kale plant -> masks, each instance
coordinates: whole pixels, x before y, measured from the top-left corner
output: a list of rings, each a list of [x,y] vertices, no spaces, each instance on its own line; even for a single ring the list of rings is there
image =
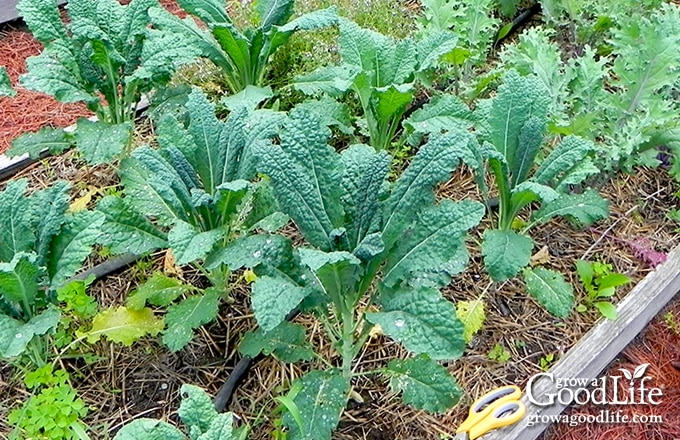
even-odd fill
[[[441,65],[441,58],[456,47],[457,38],[452,32],[445,30],[430,33],[418,40],[408,38],[397,40],[373,31],[365,29],[346,19],[340,19],[339,47],[342,61],[340,65],[323,67],[315,71],[297,78],[293,86],[305,94],[311,95],[326,94],[338,98],[351,91],[356,95],[363,111],[363,122],[371,146],[378,150],[388,149],[400,127],[404,115],[414,98],[416,81],[431,85],[433,71]]]
[[[254,268],[257,278],[252,287],[252,305],[259,329],[246,335],[239,348],[245,354],[272,353],[287,363],[315,356],[304,337],[304,328],[285,320],[294,309],[313,314],[320,320],[338,356],[324,360],[328,369],[312,371],[293,383],[290,398],[302,417],[289,413],[283,417],[291,439],[314,438],[329,439],[347,402],[353,377],[359,374],[355,360],[367,342],[372,329],[380,329],[418,356],[404,360],[393,360],[378,372],[390,379],[392,390],[403,393],[403,401],[422,409],[441,413],[456,403],[461,395],[455,381],[437,360],[460,358],[465,346],[463,326],[456,316],[456,306],[442,297],[439,289],[465,267],[468,257],[464,242],[468,230],[478,224],[484,213],[484,205],[473,201],[435,203],[434,185],[446,180],[461,161],[476,167],[480,165],[474,155],[474,138],[464,130],[433,137],[422,147],[402,176],[391,184],[387,181],[391,160],[387,152],[356,144],[337,154],[328,144],[330,132],[317,116],[305,109],[294,109],[283,127],[279,145],[258,147],[257,154],[260,159],[259,170],[270,177],[275,196],[282,210],[292,218],[306,242],[292,248],[289,239],[276,235],[258,235],[235,241],[215,258],[214,263],[237,263]]]
[[[492,0],[466,0],[462,1],[444,0],[422,0],[423,12],[419,19],[421,32],[425,34],[440,31],[453,31],[459,38],[455,49],[444,58],[451,63],[455,70],[455,76],[458,83],[468,83],[473,77],[476,68],[486,64],[489,51],[494,40],[494,36],[500,25],[500,20],[495,16],[496,2]]]
[[[60,318],[60,312],[55,306],[57,289],[79,270],[99,236],[105,215],[97,212],[82,211],[72,214],[67,212],[69,207],[69,184],[61,181],[46,189],[27,195],[27,181],[23,179],[9,182],[6,188],[0,192],[0,357],[5,358],[15,358],[29,349],[30,361],[39,366],[43,365],[48,352],[43,340],[34,336],[44,335],[56,328]]]
[[[672,4],[664,4],[642,15],[608,11],[609,16],[614,18],[606,40],[608,56],[602,56],[588,45],[583,46],[582,55],[570,59],[565,63],[559,46],[551,40],[554,33],[548,30],[535,29],[527,31],[521,36],[518,44],[507,48],[501,55],[504,65],[526,75],[535,74],[550,91],[554,130],[563,134],[578,134],[596,141],[598,149],[598,163],[603,168],[609,170],[621,167],[627,169],[636,164],[656,166],[663,162],[658,157],[660,151],[671,151],[673,162],[672,175],[677,178],[680,174],[680,127],[676,116],[679,110],[677,103],[680,57],[675,49],[680,42],[676,29],[680,26],[680,7]]]
[[[248,433],[246,429],[233,427],[233,413],[217,413],[214,408],[212,400],[202,389],[192,385],[183,385],[181,389],[182,399],[178,412],[180,419],[187,428],[188,436],[176,427],[166,422],[157,419],[141,418],[135,420],[124,426],[115,436],[113,440],[245,440]]]
[[[84,102],[97,118],[97,122],[80,119],[75,134],[59,130],[45,129],[35,134],[28,134],[16,140],[10,152],[13,156],[29,152],[34,158],[45,148],[56,154],[75,143],[87,161],[94,164],[107,162],[124,152],[130,141],[132,123],[142,94],[151,92],[167,83],[179,64],[194,57],[198,49],[180,35],[165,33],[149,39],[150,34],[159,33],[149,29],[148,9],[158,4],[157,0],[134,0],[125,7],[115,0],[75,0],[68,3],[68,24],[62,22],[57,4],[52,0],[21,0],[17,6],[35,38],[45,46],[42,54],[27,59],[28,72],[20,77],[21,84],[26,88],[48,94],[65,103]]]
[[[414,113],[405,125],[412,127],[415,134],[435,135],[443,131],[459,130],[474,125],[479,142],[475,154],[487,163],[493,175],[498,204],[495,228],[484,230],[482,250],[486,267],[493,281],[502,281],[514,276],[529,263],[534,243],[527,234],[528,230],[557,216],[567,216],[581,224],[588,225],[608,215],[608,204],[592,188],[577,194],[570,192],[571,186],[582,184],[585,179],[598,171],[591,161],[595,148],[591,141],[575,136],[567,136],[551,151],[545,151],[545,136],[550,105],[550,93],[537,77],[524,77],[511,70],[506,73],[493,99],[478,100],[473,117],[462,101],[453,96],[443,95]],[[524,275],[530,292],[551,312],[559,316],[567,316],[574,300],[572,290],[557,274],[544,269],[536,270],[526,269]],[[540,203],[540,209],[535,210],[527,224],[519,220],[521,212],[535,203]],[[487,191],[483,170],[477,173],[477,180],[490,205],[491,194]],[[548,293],[545,287],[539,288],[544,281],[550,281],[558,291]]]
[[[263,86],[270,59],[279,48],[285,45],[293,34],[298,31],[311,30],[332,25],[337,21],[337,16],[334,8],[315,11],[291,20],[295,0],[259,0],[254,3],[254,9],[259,19],[257,27],[240,29],[228,14],[225,0],[178,0],[179,5],[200,19],[208,28],[203,30],[192,18],[181,20],[161,8],[153,8],[150,13],[155,26],[180,37],[200,50],[200,56],[207,58],[223,70],[229,90],[232,94],[242,91],[248,86]]]
[[[493,99],[478,103],[479,137],[484,142],[483,155],[487,158],[489,166],[494,176],[499,202],[496,229],[487,229],[484,233],[482,248],[485,264],[493,280],[500,281],[510,278],[529,263],[533,246],[532,240],[526,233],[530,228],[557,216],[569,216],[585,226],[608,215],[608,203],[593,190],[589,189],[580,194],[569,194],[569,186],[579,184],[592,173],[589,158],[594,149],[592,142],[575,136],[567,136],[539,162],[548,118],[549,93],[537,78],[523,76],[509,70]],[[529,223],[522,226],[519,233],[514,231],[515,221],[522,210],[535,202],[541,202],[540,209],[534,212]],[[564,308],[549,304],[543,304],[552,312],[564,317]]]
[[[183,294],[194,293],[179,303],[168,308],[164,341],[172,350],[179,350],[191,340],[195,328],[215,318],[220,299],[228,294],[230,268],[222,265],[206,270],[202,265],[208,255],[227,245],[237,237],[250,234],[254,229],[274,230],[287,222],[286,218],[274,213],[275,204],[265,183],[251,183],[255,176],[255,146],[269,146],[281,117],[270,111],[249,112],[243,108],[232,113],[226,122],[216,119],[213,106],[202,92],[195,89],[188,96],[185,118],[167,114],[159,120],[157,131],[159,148],[139,147],[120,163],[120,173],[124,197],[107,196],[98,203],[97,210],[105,216],[102,241],[115,254],[129,252],[140,255],[161,248],[169,248],[178,265],[192,264],[204,273],[214,287],[204,291],[164,278],[151,278],[127,305],[133,310],[142,310],[147,302],[159,306],[168,306]]]

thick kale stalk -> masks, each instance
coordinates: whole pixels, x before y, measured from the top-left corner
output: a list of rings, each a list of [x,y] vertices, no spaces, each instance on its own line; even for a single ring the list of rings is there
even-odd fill
[[[289,412],[284,417],[291,439],[330,438],[348,398],[352,379],[357,373],[354,361],[366,343],[373,328],[380,329],[419,356],[405,361],[393,361],[378,371],[391,379],[393,390],[403,392],[404,401],[417,407],[437,412],[444,411],[457,402],[460,392],[454,380],[436,360],[458,358],[464,350],[463,327],[457,318],[454,304],[444,299],[438,289],[464,268],[468,258],[464,243],[467,231],[477,225],[484,213],[483,204],[471,201],[435,203],[434,186],[448,179],[451,172],[463,161],[474,167],[479,166],[474,154],[474,138],[463,130],[433,137],[421,149],[403,175],[393,185],[387,182],[391,159],[387,153],[365,145],[353,145],[339,154],[327,144],[330,132],[314,114],[304,109],[295,109],[285,123],[278,145],[268,145],[257,149],[261,172],[269,176],[279,205],[293,220],[305,239],[306,245],[292,247],[289,240],[276,235],[247,237],[232,244],[215,261],[227,264],[237,259],[255,271],[257,278],[252,287],[252,306],[260,329],[245,336],[240,348],[244,354],[271,353],[285,361],[310,360],[316,356],[304,337],[304,328],[286,321],[286,316],[295,309],[313,313],[319,318],[340,359],[323,360],[330,369],[310,372],[298,381],[290,397],[302,415],[300,425]]]
[[[26,88],[51,95],[61,102],[84,102],[97,117],[96,124],[86,120],[79,121],[75,136],[60,130],[48,130],[18,138],[9,154],[17,155],[27,153],[36,156],[46,147],[55,154],[75,143],[87,161],[96,164],[110,161],[125,150],[130,142],[132,123],[142,94],[149,93],[168,82],[177,66],[195,56],[198,50],[181,36],[149,30],[148,8],[159,5],[157,0],[134,0],[125,6],[114,0],[71,0],[67,7],[69,20],[63,23],[55,1],[49,0],[21,0],[17,6],[36,39],[45,46],[42,54],[27,59],[28,72],[19,79]]]
[[[338,20],[335,9],[331,8],[312,12],[291,20],[295,0],[258,0],[253,5],[259,21],[255,27],[242,29],[237,26],[228,14],[224,0],[179,0],[180,5],[207,25],[207,29],[201,29],[192,18],[181,20],[161,8],[153,8],[150,13],[155,26],[164,31],[179,36],[200,50],[200,56],[207,58],[223,70],[231,93],[240,92],[248,86],[263,86],[270,58],[279,48],[286,44],[295,32],[315,29],[332,25]]]
[[[120,169],[123,197],[107,196],[98,203],[97,211],[105,216],[101,242],[115,253],[130,252],[141,255],[160,248],[169,248],[178,265],[193,264],[207,275],[214,287],[201,291],[168,278],[154,276],[127,300],[130,310],[142,310],[147,303],[168,308],[164,341],[172,350],[179,350],[191,340],[194,329],[215,318],[220,300],[228,294],[230,267],[218,264],[206,270],[203,265],[210,255],[240,237],[249,235],[254,229],[275,230],[288,220],[274,213],[275,204],[265,184],[251,182],[255,176],[254,147],[268,148],[282,116],[265,110],[251,113],[244,109],[233,112],[226,121],[217,120],[214,107],[203,93],[195,89],[188,97],[185,118],[168,114],[161,118],[157,127],[159,148],[139,147],[120,163]],[[173,304],[179,297],[190,293],[181,303]]]

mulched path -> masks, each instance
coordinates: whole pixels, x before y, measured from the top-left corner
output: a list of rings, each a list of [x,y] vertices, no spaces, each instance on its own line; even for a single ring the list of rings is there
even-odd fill
[[[65,127],[74,123],[80,116],[90,116],[91,114],[83,104],[65,104],[58,102],[50,96],[37,92],[30,91],[18,85],[18,76],[26,72],[26,65],[25,61],[28,57],[38,55],[42,49],[42,45],[19,22],[0,28],[0,65],[6,66],[8,74],[18,94],[14,97],[0,97],[0,154],[5,152],[11,145],[11,141],[25,132],[34,132],[45,126],[58,127]]]
[[[607,369],[601,376],[622,376],[621,368],[633,372],[638,365],[649,364],[645,374],[653,379],[645,384],[649,387],[659,387],[664,392],[659,405],[588,405],[570,408],[565,414],[571,418],[598,416],[602,410],[631,419],[635,416],[662,416],[662,423],[582,423],[576,426],[565,424],[555,424],[543,435],[542,440],[612,440],[680,440],[680,299],[676,299],[650,323],[647,329],[636,338]],[[620,385],[620,396],[625,395],[628,384],[624,379]]]
[[[26,72],[26,58],[38,55],[42,49],[42,44],[36,40],[21,21],[0,26],[0,66],[5,66],[12,83],[17,92],[15,97],[0,97],[0,154],[4,153],[11,145],[11,141],[23,133],[37,131],[43,127],[65,127],[75,123],[79,117],[93,115],[83,103],[64,104],[47,95],[27,90],[19,85],[19,76]],[[175,0],[161,0],[163,7],[183,18],[187,15],[180,10]],[[120,3],[129,3],[128,0]]]

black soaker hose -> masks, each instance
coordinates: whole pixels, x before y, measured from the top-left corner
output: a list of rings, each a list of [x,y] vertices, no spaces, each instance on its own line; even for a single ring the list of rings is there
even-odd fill
[[[224,383],[220,388],[214,398],[214,407],[217,412],[223,412],[231,400],[235,390],[241,380],[249,370],[254,359],[249,356],[245,356],[239,360],[232,372]]]
[[[67,284],[73,281],[84,280],[94,275],[95,280],[102,278],[126,267],[137,261],[142,256],[135,255],[130,253],[126,253],[115,258],[108,260],[74,276],[68,279],[64,284]]]

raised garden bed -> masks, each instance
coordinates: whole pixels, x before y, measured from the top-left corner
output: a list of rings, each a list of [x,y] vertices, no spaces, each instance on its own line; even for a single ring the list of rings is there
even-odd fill
[[[166,334],[162,340],[173,349],[169,350],[160,344],[160,339],[143,338],[126,347],[101,338],[95,329],[90,330],[92,318],[73,318],[73,312],[64,308],[64,313],[76,322],[78,327],[67,327],[66,331],[77,331],[78,339],[52,350],[58,357],[50,353],[49,358],[71,374],[70,383],[87,404],[98,408],[83,419],[96,438],[108,438],[133,419],[153,417],[180,423],[175,412],[179,404],[179,388],[186,383],[200,385],[211,395],[223,395],[220,389],[230,375],[238,374],[241,378],[227,398],[227,409],[237,417],[239,426],[249,426],[252,439],[270,438],[271,433],[281,430],[281,414],[287,412],[282,421],[292,439],[301,438],[299,422],[295,419],[295,405],[305,405],[295,392],[285,400],[288,390],[314,369],[322,370],[330,365],[342,368],[345,379],[352,377],[352,386],[341,394],[349,399],[332,437],[338,439],[439,439],[452,437],[458,424],[462,421],[473,398],[482,394],[494,386],[515,383],[522,386],[534,375],[545,370],[559,377],[597,377],[605,366],[644,328],[647,323],[680,289],[680,262],[676,248],[680,243],[672,213],[676,205],[675,185],[663,172],[642,167],[635,168],[636,174],[612,174],[587,181],[609,201],[610,216],[593,226],[579,226],[576,222],[554,219],[543,223],[537,222],[530,235],[533,240],[531,258],[524,271],[525,280],[549,270],[561,275],[565,282],[577,287],[565,313],[563,304],[556,306],[538,293],[532,292],[536,299],[527,295],[525,285],[519,277],[506,276],[506,272],[518,273],[522,267],[494,266],[489,262],[489,247],[485,248],[488,231],[498,231],[516,241],[516,249],[509,245],[507,252],[513,253],[526,246],[525,235],[516,232],[533,225],[528,214],[505,219],[506,230],[496,222],[496,209],[506,213],[508,200],[504,198],[500,187],[500,208],[495,208],[489,195],[474,177],[480,170],[477,160],[456,152],[467,165],[458,167],[451,166],[443,176],[430,184],[438,183],[432,197],[437,200],[430,208],[433,218],[442,213],[436,210],[454,206],[450,201],[470,200],[460,214],[470,216],[472,212],[488,210],[489,215],[461,231],[454,231],[441,239],[451,238],[470,229],[465,245],[470,253],[470,263],[466,269],[441,286],[441,295],[435,303],[470,304],[484,304],[484,327],[470,329],[470,337],[461,346],[465,354],[457,360],[451,353],[456,350],[434,347],[432,352],[425,351],[406,336],[399,336],[399,330],[407,321],[399,315],[390,323],[381,318],[380,306],[387,308],[385,313],[395,313],[383,297],[356,302],[356,310],[349,312],[352,324],[349,332],[344,328],[343,338],[352,338],[368,329],[366,322],[381,324],[365,334],[365,341],[347,362],[347,351],[329,342],[324,332],[339,313],[308,315],[299,312],[297,306],[287,308],[286,297],[282,296],[280,306],[284,312],[274,326],[270,316],[264,316],[253,291],[266,280],[273,280],[275,273],[259,262],[251,267],[231,260],[229,254],[203,255],[197,260],[213,259],[237,268],[234,272],[223,272],[222,286],[230,287],[219,295],[229,299],[222,302],[212,322],[202,326],[191,324],[189,338],[179,343]],[[170,148],[182,143],[182,155],[190,155],[188,148],[204,148],[201,158],[214,157],[211,148],[231,147],[236,137],[220,138],[220,147],[200,146],[200,138],[190,127],[181,139],[168,130],[167,120],[163,128],[146,119],[136,122],[136,130],[120,154],[124,161],[120,164],[115,160],[101,160],[102,156],[82,141],[79,133],[93,130],[91,123],[80,123],[75,134],[64,134],[65,138],[80,149],[51,157],[43,149],[30,151],[34,157],[39,152],[43,159],[36,163],[29,160],[14,162],[0,156],[0,190],[4,190],[9,177],[28,179],[28,194],[50,187],[61,178],[75,184],[68,196],[72,211],[90,210],[93,217],[103,211],[101,200],[106,197],[109,204],[124,191],[127,201],[134,197],[131,188],[146,180],[154,185],[153,176],[134,182],[130,177],[130,152],[134,146],[150,144],[169,156],[174,154]],[[130,304],[129,293],[136,288],[144,289],[147,282],[158,274],[180,291],[188,299],[215,295],[210,286],[218,287],[207,263],[191,265],[177,264],[175,258],[191,262],[177,247],[170,253],[159,245],[160,250],[139,252],[147,256],[124,255],[120,258],[111,258],[110,242],[102,241],[78,271],[81,279],[94,270],[97,280],[86,290],[96,301],[100,316]],[[290,174],[297,177],[293,181],[304,180],[304,166],[317,163],[319,150],[313,150],[316,138],[305,138],[300,126],[314,119],[311,106],[299,113],[292,109],[284,118],[261,126],[253,133],[248,132],[250,121],[244,125],[246,136],[276,136],[269,146],[280,155],[279,160],[267,159],[270,150],[257,150],[264,167],[259,172],[270,176],[279,205],[293,218],[293,222],[277,220],[280,239],[273,236],[270,240],[288,239],[293,246],[306,248],[300,252],[302,260],[326,254],[327,249],[318,240],[318,236],[299,214],[293,200],[287,204],[280,184]],[[421,364],[455,377],[463,392],[459,404],[439,416],[411,408],[397,398],[399,388],[411,373],[397,373],[398,366],[384,367],[392,360],[403,359],[407,361],[432,362],[426,355],[412,358],[406,348],[416,353],[425,353],[442,362]],[[396,183],[388,190],[386,185],[376,187],[374,194],[380,191],[398,191],[400,179],[409,173],[428,152],[436,148],[440,133],[428,131],[424,124],[417,126],[419,106],[428,101],[428,93],[440,93],[435,89],[423,93],[423,100],[408,111],[404,131],[417,127],[408,139],[399,137],[401,131],[383,132],[370,124],[360,138],[379,147],[401,148],[413,141],[419,148],[396,150],[393,170],[385,182]],[[308,357],[305,362],[298,364],[285,363],[273,357],[258,356],[254,351],[252,360],[244,363],[238,349],[246,333],[254,331],[260,325],[268,328],[277,327],[284,317],[307,330],[307,335],[298,348],[304,350],[314,349],[317,355]],[[598,310],[608,314],[611,310],[600,304],[600,309],[594,308],[595,300],[587,296],[575,270],[574,263],[577,259],[611,264],[608,272],[624,274],[634,280],[631,284],[601,296],[617,303],[618,319],[597,322]],[[212,104],[195,90],[189,97],[189,102],[174,108],[171,100],[167,111],[180,115],[178,121],[208,121],[212,125]],[[407,271],[419,271],[420,266],[406,270],[400,267],[401,275],[394,271],[394,258],[405,258],[396,254],[385,261],[382,267],[393,268],[379,276],[374,289],[385,289],[385,297],[390,299],[390,290],[396,284],[405,289],[415,287],[398,277],[413,277],[410,282],[418,284],[423,281]],[[539,424],[529,427],[526,419],[513,427],[500,431],[485,438],[534,440],[547,425]],[[279,172],[277,165],[295,159],[295,155],[279,147],[294,145],[286,136],[293,132],[305,140],[301,145],[310,149],[308,161],[301,164],[301,168],[292,168]],[[2,392],[4,396],[32,396],[22,384],[20,375],[13,375],[10,363],[0,366],[3,373]],[[165,232],[183,222],[188,225],[191,218],[168,222],[155,213],[143,211],[152,219],[143,229],[146,234],[166,237]],[[239,105],[251,106],[252,95],[245,94],[223,102],[226,107],[217,106],[220,117],[231,111],[230,122],[239,117]],[[345,120],[338,119],[327,123],[334,128],[329,143],[341,150],[346,149],[348,133]],[[120,137],[120,127],[130,127],[130,121],[110,121],[99,108],[100,121],[113,143]],[[562,194],[575,197],[590,197],[593,193],[585,189],[580,180],[561,187]],[[167,305],[154,303],[158,299],[150,299],[153,308],[144,308],[153,318],[148,327],[157,328]],[[490,79],[504,84],[538,85],[535,79],[528,80],[518,74],[508,73],[502,78]],[[508,89],[493,83],[494,90],[485,90],[498,101],[490,101],[488,109],[501,108]],[[448,276],[449,265],[417,272],[425,277],[425,282],[437,283],[440,275]],[[390,233],[399,239],[394,242],[395,248],[406,246],[413,237],[415,226]],[[439,409],[441,395],[422,400],[412,396],[408,397],[403,389],[405,401],[422,406]],[[0,434],[11,431],[6,413],[18,403],[9,398],[2,405]],[[560,413],[566,404],[540,409],[528,404],[528,416]],[[185,165],[197,169],[195,176],[211,191],[200,168],[201,160],[190,159]],[[283,101],[276,101],[275,109],[303,99],[299,96],[284,91]],[[539,158],[548,164],[551,160],[550,151],[560,151],[559,138],[545,147],[545,155]],[[342,231],[340,227],[323,233],[340,240],[350,227],[349,223]],[[551,188],[531,188],[547,199],[556,200]],[[262,94],[263,98],[255,103],[255,107],[271,97],[266,89],[248,90],[249,93]],[[323,175],[323,165],[332,163],[339,158],[326,151],[327,157],[317,165]],[[492,186],[502,180],[501,172],[494,168],[495,179],[488,175],[485,182]],[[336,197],[332,189],[321,188],[329,193],[322,196],[323,205]],[[472,132],[463,130],[447,139],[453,143]],[[299,89],[309,91],[315,81],[306,77]],[[413,69],[418,75],[427,75],[427,68],[414,63]],[[251,229],[240,230],[244,235],[234,238],[224,237],[225,241],[246,239]],[[353,102],[355,107],[364,104],[363,114],[369,114],[375,110],[361,102]],[[138,171],[148,165],[133,154]],[[363,264],[346,253],[341,256],[352,264]],[[341,34],[349,29],[361,33],[345,22],[341,22]],[[157,220],[162,223],[161,232],[149,232]],[[447,264],[458,264],[458,255],[448,255]],[[391,216],[399,216],[400,210],[389,211],[389,200],[384,209]],[[596,150],[592,148],[587,151],[588,160],[596,158]],[[492,154],[486,157],[491,168],[498,157]],[[654,270],[653,266],[667,254],[669,259]],[[191,199],[193,203],[203,203],[193,207],[209,206],[210,202]],[[449,399],[455,393],[453,384],[443,399]],[[532,170],[537,176],[546,171],[538,165]],[[360,154],[357,146],[342,155]],[[442,102],[448,95],[439,95],[431,103]],[[578,214],[572,217],[587,223],[593,223]],[[541,383],[534,388],[548,391],[547,384]],[[272,226],[262,226],[257,231],[261,235]],[[403,199],[408,203],[422,196],[417,195]],[[388,378],[403,377],[390,386]],[[399,93],[409,85],[400,85],[393,93]],[[414,212],[412,222],[424,221]],[[318,438],[330,438],[330,430],[326,435],[320,431]],[[310,288],[302,277],[295,282]],[[247,257],[260,259],[258,250]],[[572,150],[582,149],[582,144],[574,143]],[[268,131],[280,125],[286,126],[283,130]],[[420,174],[431,172],[432,168],[424,167]],[[579,312],[572,310],[577,304],[584,308]],[[330,101],[322,101],[321,105],[330,108]],[[106,335],[113,334],[107,329],[98,331]],[[77,345],[82,352],[68,351]],[[570,138],[562,138],[563,142],[577,142]],[[594,207],[592,217],[601,216]],[[248,157],[235,161],[247,164]],[[96,161],[93,167],[82,160]],[[185,130],[185,126],[179,124],[175,130]],[[322,277],[317,271],[324,265],[310,271]],[[239,192],[231,186],[229,181],[228,191]],[[389,339],[387,335],[391,335],[402,344]],[[117,173],[123,174],[123,182],[119,180]],[[62,333],[57,333],[53,338],[64,337]],[[540,184],[538,177],[530,184]],[[422,197],[429,198],[428,188]],[[189,114],[182,113],[184,107],[188,108]],[[198,190],[191,197],[200,197]],[[287,276],[296,278],[296,271]],[[537,209],[537,204],[525,206]],[[456,243],[450,242],[447,246],[455,247]],[[230,248],[232,252],[238,252],[239,248]],[[474,105],[484,106],[473,99]],[[232,81],[227,87],[236,87]],[[478,127],[472,133],[481,133]],[[144,197],[143,191],[135,196]],[[598,204],[590,199],[586,203]],[[359,82],[353,87],[363,87]],[[240,215],[235,221],[243,221]],[[361,254],[357,247],[353,252]],[[454,338],[462,338],[462,332]],[[215,232],[209,229],[204,234]]]
[[[667,263],[643,278],[649,270],[632,256],[632,251],[612,240],[603,239],[591,250],[615,263],[618,270],[632,275],[641,282],[627,294],[620,304],[620,321],[603,321],[589,332],[596,337],[608,337],[615,341],[610,344],[598,344],[595,349],[609,349],[609,354],[594,355],[572,354],[572,345],[589,347],[589,341],[579,342],[596,317],[575,315],[569,326],[556,331],[550,316],[524,297],[520,286],[507,283],[498,290],[486,290],[488,283],[480,267],[452,285],[446,296],[455,300],[471,300],[485,291],[488,296],[487,326],[475,339],[463,358],[448,365],[470,397],[479,395],[493,386],[511,383],[523,384],[534,374],[540,372],[536,359],[555,352],[561,360],[548,371],[567,376],[574,367],[589,365],[569,359],[591,359],[598,366],[592,367],[595,375],[637,334],[636,328],[644,326],[652,310],[663,306],[674,293],[676,279],[675,254],[671,254]],[[140,342],[129,349],[105,342],[95,349],[95,354],[113,356],[110,362],[91,366],[72,364],[82,375],[78,387],[86,400],[99,409],[91,425],[120,427],[126,421],[139,415],[147,417],[171,417],[176,407],[178,387],[187,382],[200,384],[215,394],[241,357],[233,350],[242,333],[254,325],[249,308],[227,306],[218,322],[208,327],[191,346],[178,355],[163,353],[153,341]],[[374,438],[438,438],[439,433],[453,433],[467,411],[464,403],[444,417],[436,417],[412,410],[390,397],[384,382],[365,380],[356,390],[366,399],[364,404],[351,404],[345,424],[338,429],[337,438],[349,439],[364,435]],[[628,202],[615,208],[617,212],[609,222],[615,226],[608,232],[613,236],[632,236],[652,229],[656,232],[652,237],[662,250],[679,240],[671,236],[673,225],[661,226],[660,204],[669,203],[670,189],[661,187],[663,179],[654,181],[655,172],[644,172],[635,178],[641,182],[635,193],[620,192],[624,188],[634,188],[628,176],[612,185],[611,191],[624,199],[639,197],[642,202],[635,216],[628,213],[632,207]],[[241,417],[256,416],[251,405],[269,400],[276,393],[276,386],[302,373],[298,369],[287,371],[274,359],[266,359],[256,362],[244,377],[229,408]],[[37,164],[16,177],[28,177],[39,187],[48,187],[55,179],[66,178],[100,186],[110,185],[107,169],[76,169],[78,162],[67,157],[49,158],[45,165]],[[134,264],[130,269],[112,274],[92,285],[92,293],[104,306],[118,304],[144,274]],[[385,356],[403,356],[403,348],[378,338],[369,347],[361,364],[366,370]],[[553,258],[555,265],[581,255],[602,236],[588,231],[577,246],[558,246],[562,259]],[[538,245],[554,246],[575,233],[566,225],[553,225],[537,235]],[[518,362],[498,363],[487,358],[487,354],[496,343],[504,344]],[[499,439],[510,434],[522,439],[532,434],[518,423],[517,434],[498,431]],[[471,183],[454,187],[457,195],[461,190],[471,196],[475,191]],[[162,269],[164,259],[163,253],[149,262]],[[452,182],[466,181],[468,177],[459,174]],[[513,341],[527,341],[523,348],[515,346]],[[266,438],[265,430],[253,438]],[[444,186],[440,195],[451,195]],[[237,297],[245,299],[248,293],[244,291]],[[124,390],[122,394],[110,392],[117,389]],[[7,397],[16,394],[8,388]]]

